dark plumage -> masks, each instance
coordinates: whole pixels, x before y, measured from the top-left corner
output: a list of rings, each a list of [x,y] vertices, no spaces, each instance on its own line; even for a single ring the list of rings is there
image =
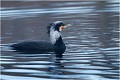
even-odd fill
[[[33,52],[37,51],[42,52],[52,52],[50,51],[54,52],[53,51],[60,54],[64,53],[64,52],[66,48],[65,44],[63,42],[60,32],[63,28],[64,26],[65,28],[65,26],[62,21],[57,21],[52,23],[46,28],[48,29],[48,33],[50,38],[50,42],[40,41],[28,41],[17,43],[10,46],[14,49],[12,50],[14,50],[22,52]]]
[[[34,51],[43,51],[41,52],[48,51],[54,51],[55,48],[56,47],[49,42],[41,41],[25,41],[23,42],[22,42],[11,45],[12,48],[13,46],[13,50],[15,50],[24,52],[28,52],[31,51],[29,52]],[[47,47],[46,48],[46,46],[47,46]]]

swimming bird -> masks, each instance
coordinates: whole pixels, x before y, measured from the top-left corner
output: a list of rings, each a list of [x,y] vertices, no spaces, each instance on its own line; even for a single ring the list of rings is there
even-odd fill
[[[11,46],[13,50],[24,52],[36,52],[34,51],[44,52],[53,51],[60,54],[64,53],[64,52],[66,48],[66,47],[62,39],[61,31],[65,28],[71,26],[70,24],[65,25],[62,21],[56,21],[54,22],[48,25],[50,26],[47,27],[48,31],[49,32],[47,32],[50,38],[50,41],[49,42],[41,41],[26,41],[13,44]]]

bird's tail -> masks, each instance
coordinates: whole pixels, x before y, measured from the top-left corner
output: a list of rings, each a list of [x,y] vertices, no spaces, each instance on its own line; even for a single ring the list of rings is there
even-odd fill
[[[14,51],[12,47],[10,46],[14,43],[9,43],[11,44],[0,44],[0,47],[1,51]]]

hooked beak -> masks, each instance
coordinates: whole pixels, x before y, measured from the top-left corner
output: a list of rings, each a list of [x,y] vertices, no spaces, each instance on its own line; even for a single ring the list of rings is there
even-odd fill
[[[68,24],[64,26],[66,28],[72,26],[71,24]]]
[[[72,26],[71,24],[66,24],[68,25],[62,26],[60,27],[60,31],[61,31],[65,28]]]

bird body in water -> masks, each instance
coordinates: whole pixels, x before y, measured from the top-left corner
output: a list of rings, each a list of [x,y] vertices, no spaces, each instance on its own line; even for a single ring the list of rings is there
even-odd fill
[[[71,25],[66,25],[61,21],[56,21],[52,23],[47,27],[48,29],[48,34],[50,38],[50,42],[40,41],[26,41],[18,43],[12,44],[11,46],[13,50],[24,52],[32,52],[33,50],[33,52],[37,51],[46,52],[51,51],[49,52],[53,51],[57,53],[64,53],[64,52],[66,48],[66,47],[62,39],[61,32],[60,34],[61,30],[63,30],[65,28],[70,26]]]

